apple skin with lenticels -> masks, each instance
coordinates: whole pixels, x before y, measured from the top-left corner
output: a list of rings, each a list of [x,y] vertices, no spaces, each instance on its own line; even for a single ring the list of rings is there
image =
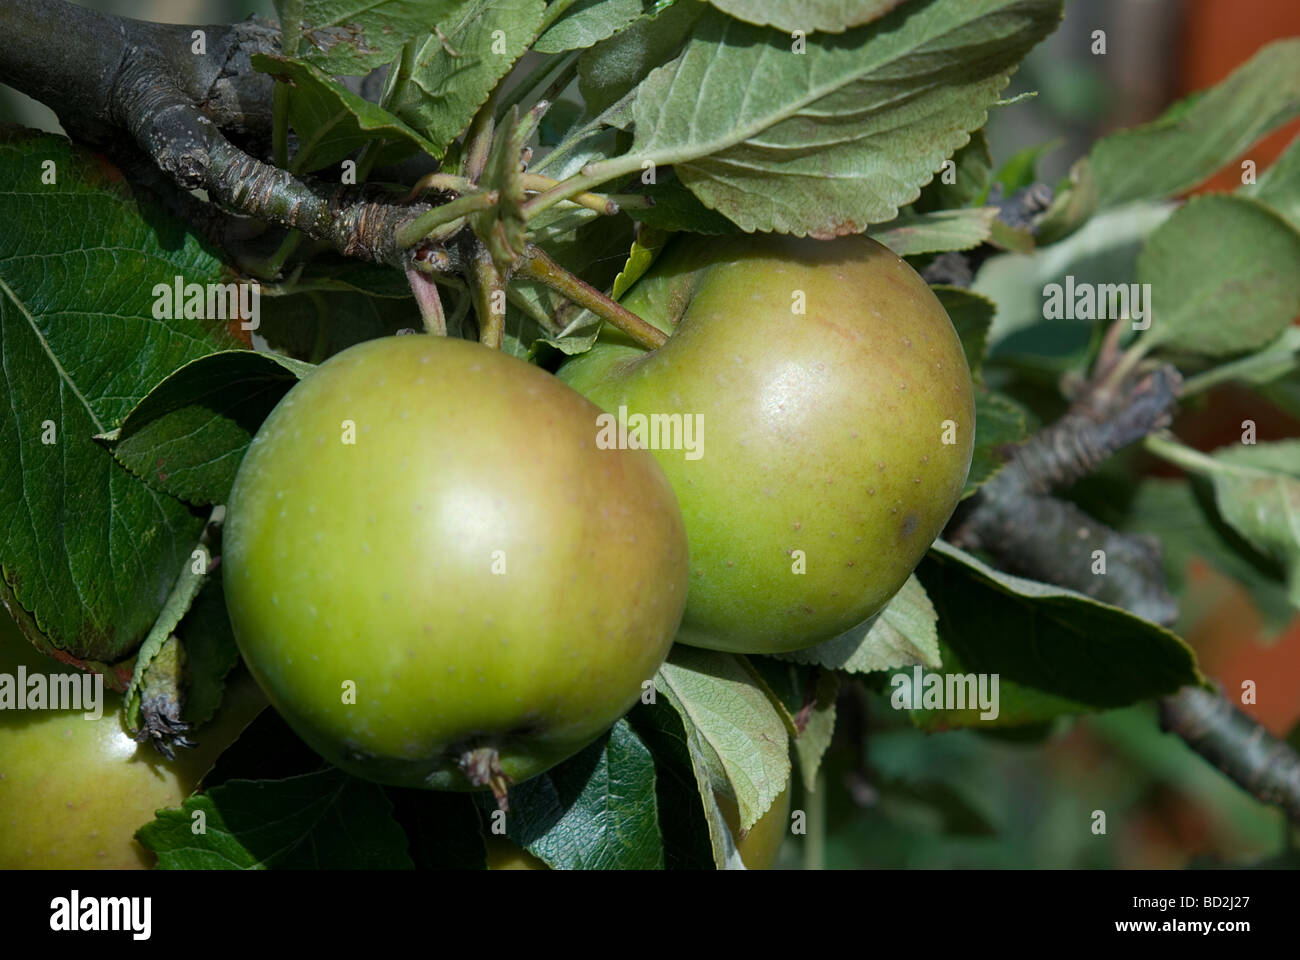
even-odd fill
[[[133,837],[138,828],[153,820],[156,809],[180,807],[215,761],[266,705],[266,699],[246,672],[231,677],[217,716],[188,735],[199,744],[194,749],[178,749],[174,760],[165,759],[150,745],[137,743],[124,727],[122,697],[104,688],[102,714],[92,720],[81,710],[0,710],[0,869],[137,869],[151,867],[156,858]],[[38,653],[0,606],[0,673],[15,676],[21,664],[29,677],[39,674],[52,677],[74,672],[65,665]],[[78,684],[86,675],[76,673]]]
[[[670,336],[659,349],[648,350],[607,329],[592,349],[561,366],[559,377],[631,426],[636,415],[694,417],[696,449],[666,448],[662,430],[653,451],[674,486],[685,519],[691,554],[690,590],[679,642],[748,654],[797,650],[832,638],[876,615],[901,587],[950,517],[962,493],[973,450],[975,419],[973,387],[962,345],[943,307],[919,275],[888,249],[862,236],[823,241],[769,235],[756,237],[678,236],[623,299],[623,305]],[[647,429],[640,439],[657,441]]]
[[[468,341],[419,334],[369,340],[334,356],[290,390],[262,425],[242,462],[228,503],[223,560],[225,595],[236,639],[250,669],[284,719],[316,751],[347,772],[383,783],[450,791],[491,787],[500,799],[508,785],[536,775],[588,745],[633,705],[667,654],[684,607],[688,553],[680,511],[662,470],[647,452],[597,446],[599,409],[550,374],[523,361]]]

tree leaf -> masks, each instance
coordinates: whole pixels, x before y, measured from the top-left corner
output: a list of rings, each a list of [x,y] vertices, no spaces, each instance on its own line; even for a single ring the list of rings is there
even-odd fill
[[[834,670],[806,666],[788,656],[747,656],[746,660],[753,671],[757,673],[790,728],[797,728],[801,722],[804,728],[791,739],[805,790],[814,791],[818,771],[834,731],[839,680]]]
[[[1300,608],[1300,440],[1292,440],[1222,448],[1213,454],[1213,459],[1227,468],[1211,472],[1218,507],[1225,521],[1252,545],[1285,567],[1288,572],[1289,596],[1292,604]]]
[[[1288,221],[1295,230],[1300,231],[1300,137],[1293,139],[1285,151],[1259,178],[1257,183],[1240,187],[1237,192],[1271,208]]]
[[[408,39],[427,36],[432,25],[453,17],[474,0],[309,0],[303,0],[301,41],[297,56],[331,75],[365,75],[376,67],[390,63]],[[287,0],[274,0],[276,12],[282,23],[285,18]]]
[[[314,369],[310,364],[277,355],[247,351],[230,351],[209,355],[186,364],[154,388],[127,416],[113,443],[113,455],[134,474],[157,489],[195,504],[224,503],[247,446],[267,415],[295,383]]]
[[[668,232],[648,227],[638,231],[623,268],[615,278],[610,295],[616,301],[642,276],[648,271],[670,237]]]
[[[259,332],[268,347],[297,359],[317,363],[356,343],[382,336],[393,335],[403,329],[419,329],[421,325],[418,309],[410,296],[401,299],[370,292],[354,292],[347,290],[312,291],[287,296],[265,297],[262,302]],[[387,271],[398,276],[404,286],[407,280],[396,271]],[[352,285],[345,275],[339,282]]]
[[[1203,501],[1197,488],[1185,478],[1175,479],[1146,477],[1139,487],[1130,512],[1120,525],[1123,530],[1154,535],[1160,542],[1162,559],[1170,591],[1180,599],[1193,587],[1188,578],[1188,567],[1193,558],[1199,558],[1246,588],[1269,630],[1275,634],[1287,628],[1296,614],[1287,597],[1285,587],[1230,541],[1232,534],[1224,535],[1223,522],[1214,505],[1212,492]]]
[[[635,20],[655,9],[655,0],[578,0],[563,16],[537,38],[531,48],[538,53],[551,54],[589,47],[620,32]]]
[[[1138,282],[1151,285],[1151,328],[1143,335],[1149,345],[1159,345],[1184,353],[1219,356],[1261,348],[1277,337],[1300,313],[1300,234],[1272,210],[1254,201],[1231,195],[1205,195],[1191,199],[1149,237],[1138,260]]]
[[[207,578],[189,610],[175,630],[184,647],[188,683],[184,707],[184,719],[197,726],[203,724],[215,714],[223,699],[225,679],[239,661],[239,652],[227,614],[221,576],[216,574]]]
[[[740,812],[741,829],[750,829],[767,810],[788,782],[790,774],[789,743],[785,724],[765,693],[733,655],[676,645],[656,676],[655,685],[682,717],[690,742],[700,751],[714,789],[734,795]]]
[[[443,38],[431,33],[416,50],[411,80],[392,106],[397,115],[427,136],[440,152],[468,127],[478,109],[530,43],[546,9],[542,0],[463,0],[442,16],[430,17],[430,22],[436,22]]]
[[[1170,205],[1136,204],[1100,214],[1067,239],[1031,255],[1011,253],[990,257],[980,268],[971,289],[993,301],[998,306],[988,340],[996,356],[1000,342],[1010,335],[1044,322],[1045,287],[1052,283],[1064,284],[1067,276],[1074,276],[1076,284],[1131,283],[1136,279],[1135,263],[1143,239],[1169,217],[1173,209]],[[1058,326],[1072,321],[1049,321]]]
[[[481,870],[486,868],[486,850],[484,842],[484,824],[473,794],[387,787],[385,791],[394,805],[395,815],[410,840],[410,852],[416,870]]]
[[[0,134],[0,313],[0,450],[0,529],[5,530],[0,559],[5,587],[33,617],[45,641],[32,637],[47,652],[60,651],[95,662],[113,662],[131,654],[147,634],[195,542],[205,519],[180,501],[154,491],[124,470],[92,437],[111,431],[150,388],[180,365],[214,350],[235,347],[238,323],[197,319],[154,320],[154,284],[219,282],[221,264],[146,194],[133,195],[118,171],[97,154],[73,148],[63,137],[11,130]],[[52,162],[58,183],[42,184],[44,161]]]
[[[726,862],[726,853],[719,836],[715,846],[715,831],[727,832],[721,817],[713,824],[710,814],[713,804],[707,771],[694,762],[682,718],[666,703],[657,700],[653,703],[637,703],[626,719],[654,757],[656,795],[659,814],[659,827],[663,840],[665,869],[722,868]]]
[[[392,816],[392,805],[381,786],[345,774],[333,767],[318,772],[276,781],[233,780],[186,799],[181,810],[165,810],[136,833],[142,844],[157,854],[159,869],[411,869],[407,837]],[[203,812],[206,832],[194,834],[195,812]]]
[[[979,208],[937,211],[919,214],[903,214],[876,230],[869,231],[871,238],[888,247],[901,257],[927,253],[971,249],[989,240],[998,211],[995,206]]]
[[[636,170],[647,160],[658,166],[673,164],[678,177],[705,203],[748,231],[767,230],[821,237],[860,232],[870,224],[894,219],[900,205],[913,201],[941,163],[987,120],[987,109],[1008,82],[1008,70],[1059,21],[1060,5],[1054,0],[939,0],[923,5],[908,4],[878,22],[838,35],[809,36],[806,53],[794,53],[786,35],[732,20],[712,10],[702,17],[681,56],[649,75],[637,88],[633,109],[636,141],[619,169]]]
[[[818,664],[829,669],[860,673],[888,670],[918,664],[937,668],[941,663],[936,626],[937,615],[920,581],[913,574],[878,616],[836,638],[806,649],[777,655],[781,659],[808,664]]]
[[[1023,443],[1028,435],[1024,410],[1004,394],[978,389],[975,394],[976,410],[975,442],[971,465],[961,499],[971,495],[1000,471],[1007,461],[1002,448]]]
[[[912,206],[917,213],[968,207],[982,203],[988,192],[992,170],[992,156],[984,130],[980,129],[972,132],[968,143],[960,148],[949,158],[953,163],[951,184],[945,182],[945,170],[942,164],[937,174],[922,190],[920,195]]]
[[[836,33],[872,22],[898,6],[903,0],[708,0],[716,7],[733,17],[760,26],[772,26],[785,31],[801,30],[808,34],[816,31]]]
[[[649,72],[677,55],[696,22],[708,8],[701,0],[680,0],[654,13],[635,20],[623,30],[580,54],[578,69],[579,87],[589,116],[600,115],[629,93]]]
[[[295,172],[311,172],[333,165],[367,142],[376,139],[400,140],[435,157],[442,157],[442,151],[385,109],[358,96],[313,65],[299,60],[254,53],[250,61],[254,69],[292,83],[289,99],[289,120],[298,135],[299,149],[292,162]]]
[[[1177,636],[1160,626],[1065,588],[1008,575],[939,539],[916,572],[936,606],[944,671],[940,679],[962,674],[998,676],[998,717],[981,720],[979,708],[912,710],[913,720],[923,729],[934,730],[965,726],[1010,726],[1041,722],[1057,716],[1123,706],[1170,693],[1188,684],[1205,684],[1192,651]]]
[[[1036,182],[1038,161],[1045,155],[1060,147],[1064,141],[1059,138],[1047,142],[1027,147],[1014,154],[997,172],[993,179],[1003,187],[1003,196],[1009,197],[1019,190],[1029,186]]]
[[[709,209],[671,173],[660,172],[654,184],[642,186],[641,191],[653,201],[654,206],[647,208],[625,208],[628,215],[640,222],[658,229],[673,232],[681,231],[715,235],[739,234],[740,228],[721,214]]]
[[[1136,200],[1168,197],[1197,185],[1250,147],[1253,143],[1300,112],[1300,38],[1290,38],[1269,43],[1215,87],[1201,94],[1187,108],[1171,110],[1152,124],[1110,134],[1095,143],[1089,155],[1091,174],[1097,186],[1099,205],[1104,208]]]
[[[987,340],[996,310],[995,304],[988,298],[967,289],[943,285],[931,287],[948,314],[961,341],[972,376],[978,383],[981,378],[983,364],[987,354]]]
[[[650,752],[624,718],[619,720],[608,733],[565,762],[512,788],[506,823],[509,837],[555,869],[663,869],[664,852],[659,833],[654,764]],[[479,801],[486,808],[492,798],[480,794]]]

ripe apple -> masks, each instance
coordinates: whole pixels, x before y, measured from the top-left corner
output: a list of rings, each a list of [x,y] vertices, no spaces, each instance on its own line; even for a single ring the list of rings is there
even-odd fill
[[[862,236],[820,241],[769,235],[737,238],[679,237],[624,298],[624,305],[671,336],[664,346],[649,352],[614,333],[560,368],[559,376],[613,415],[625,411],[628,446],[646,440],[676,489],[689,538],[691,575],[687,609],[677,640],[698,646],[749,653],[790,652],[834,637],[877,614],[904,582],[947,522],[962,492],[973,449],[975,412],[970,374],[960,341],[943,307],[918,274],[888,249]],[[635,429],[638,415],[696,427],[696,434]]]
[[[290,391],[265,421],[243,459],[228,504],[223,567],[227,604],[240,649],[268,698],[299,736],[331,762],[358,776],[394,785],[460,790],[490,786],[501,800],[508,783],[532,777],[583,748],[630,708],[666,656],[684,606],[688,571],[685,533],[672,488],[649,453],[597,447],[599,409],[553,376],[517,359],[464,340],[412,335],[369,340],[334,356]]]
[[[102,717],[87,720],[82,711],[0,710],[0,869],[132,869],[152,866],[155,857],[134,839],[135,830],[153,819],[156,809],[180,806],[220,754],[267,703],[247,672],[233,676],[218,716],[191,735],[199,745],[194,749],[177,749],[175,761],[164,760],[149,744],[137,744],[122,725],[122,697],[105,689]],[[0,673],[16,676],[18,665],[24,665],[28,676],[73,674],[79,683],[83,675],[37,652],[0,608]]]
[[[719,792],[714,792],[725,821],[732,832],[741,860],[749,870],[767,870],[775,863],[782,844],[790,830],[790,788],[789,784],[774,801],[769,809],[742,838],[740,834],[740,820],[738,807],[734,799]]]

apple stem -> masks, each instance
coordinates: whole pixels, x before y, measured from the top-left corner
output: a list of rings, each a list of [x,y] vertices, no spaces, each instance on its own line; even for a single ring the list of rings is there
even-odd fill
[[[520,263],[520,273],[525,277],[548,286],[578,305],[590,310],[625,334],[638,344],[652,350],[663,346],[668,340],[667,335],[603,293],[583,281],[559,265],[539,247],[529,244]]]
[[[478,321],[480,343],[493,349],[501,349],[503,344],[505,321],[505,281],[496,267],[487,248],[481,243],[477,243],[470,270],[472,283],[471,290]]]
[[[424,327],[426,333],[439,336],[447,336],[447,322],[434,278],[413,266],[408,266],[405,271],[410,286],[420,311]]]
[[[476,787],[490,787],[500,810],[509,811],[508,790],[512,783],[511,778],[502,771],[498,751],[490,747],[480,747],[465,752],[460,758],[459,765],[470,783]]]

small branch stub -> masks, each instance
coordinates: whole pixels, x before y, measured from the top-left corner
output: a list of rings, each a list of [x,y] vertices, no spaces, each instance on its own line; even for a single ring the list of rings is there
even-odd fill
[[[466,752],[460,758],[459,765],[467,778],[474,787],[490,787],[500,811],[509,811],[508,790],[513,781],[502,770],[497,750],[490,747],[480,747]]]

